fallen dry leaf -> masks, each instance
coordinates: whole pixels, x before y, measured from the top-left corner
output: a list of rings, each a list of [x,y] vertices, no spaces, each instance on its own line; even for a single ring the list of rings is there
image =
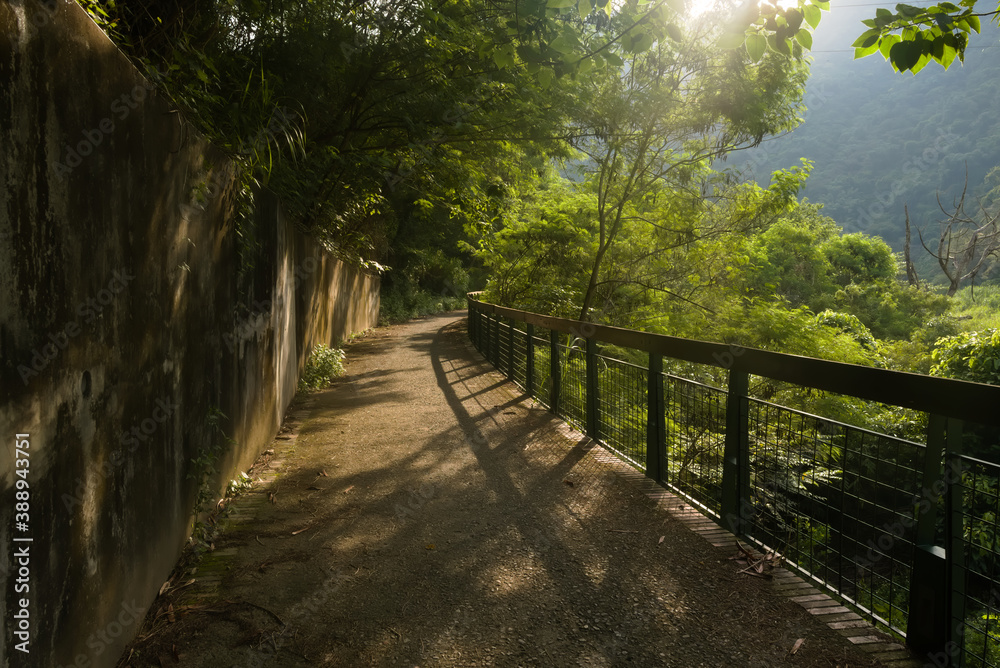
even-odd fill
[[[425,545],[425,549],[430,550],[434,550],[436,546],[434,546],[436,545],[432,543],[430,544]]]
[[[661,536],[659,539],[657,544],[659,545],[663,543],[665,539],[665,536]]]
[[[575,483],[572,481],[568,479],[564,479],[564,483],[571,487],[573,487]]]
[[[793,655],[797,652],[804,642],[804,638],[799,638],[794,644],[789,654],[793,654]]]

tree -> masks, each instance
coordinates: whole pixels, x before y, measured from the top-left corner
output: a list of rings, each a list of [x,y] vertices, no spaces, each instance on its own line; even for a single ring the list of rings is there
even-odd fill
[[[802,60],[789,55],[766,54],[755,65],[745,52],[719,50],[711,29],[696,25],[686,34],[679,34],[665,25],[662,38],[646,49],[629,54],[628,68],[622,73],[610,71],[589,78],[584,87],[587,102],[576,120],[577,127],[586,130],[574,145],[586,156],[581,165],[586,187],[596,194],[596,247],[578,317],[587,320],[605,284],[603,271],[606,258],[632,223],[651,224],[654,247],[664,251],[679,244],[690,244],[698,238],[689,221],[682,222],[679,230],[662,224],[655,212],[687,197],[703,195],[690,187],[710,172],[709,163],[737,149],[757,145],[766,136],[791,129],[797,123],[806,71]],[[615,16],[617,21],[632,22],[632,17],[624,11]]]
[[[969,281],[973,286],[978,275],[987,271],[1000,255],[1000,213],[992,213],[981,202],[979,216],[975,218],[965,212],[965,202],[968,180],[952,212],[947,211],[938,199],[939,207],[948,218],[940,223],[940,233],[936,249],[932,250],[919,232],[920,240],[924,248],[936,261],[949,282],[948,297],[954,296],[963,281]]]

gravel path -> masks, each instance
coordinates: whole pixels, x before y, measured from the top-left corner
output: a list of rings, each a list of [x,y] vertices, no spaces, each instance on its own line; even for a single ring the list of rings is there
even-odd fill
[[[660,509],[591,452],[589,442],[502,380],[467,343],[462,313],[381,329],[347,347],[347,375],[328,390],[300,400],[285,432],[275,440],[274,453],[254,471],[266,480],[234,503],[231,520],[193,576],[189,565],[181,564],[122,665],[244,666],[741,666],[877,666],[870,657],[789,600],[775,593],[770,582],[738,574],[733,561]],[[799,638],[805,640],[794,655],[789,653]]]

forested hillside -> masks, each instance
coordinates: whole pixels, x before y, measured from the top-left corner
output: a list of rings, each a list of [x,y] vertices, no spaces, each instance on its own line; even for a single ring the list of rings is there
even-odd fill
[[[846,230],[881,236],[896,250],[901,252],[904,238],[904,205],[908,206],[912,224],[936,237],[934,223],[943,217],[936,200],[938,193],[947,207],[961,194],[967,169],[970,194],[982,195],[999,184],[996,177],[983,183],[990,170],[1000,164],[1000,51],[1000,33],[994,24],[983,22],[983,34],[972,38],[964,65],[956,60],[948,71],[933,63],[916,75],[893,72],[878,54],[855,61],[851,44],[866,28],[859,22],[874,13],[873,6],[836,2],[816,32],[805,102],[808,110],[801,125],[791,134],[770,140],[733,161],[747,161],[761,180],[773,170],[796,164],[800,156],[815,162],[812,175],[800,194],[824,205],[823,211]]]

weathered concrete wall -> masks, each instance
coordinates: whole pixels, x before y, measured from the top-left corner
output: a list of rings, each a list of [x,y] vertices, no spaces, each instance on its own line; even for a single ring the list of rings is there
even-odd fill
[[[262,258],[250,275],[238,276],[231,168],[134,69],[75,3],[64,0],[0,0],[0,440],[0,666],[112,666],[172,567],[187,536],[197,487],[188,477],[195,460],[225,439],[212,424],[211,412],[222,411],[225,435],[235,440],[222,457],[226,480],[254,459],[275,432],[294,391],[301,364],[313,343],[331,343],[376,323],[379,280],[337,262],[283,219],[273,198],[259,197]],[[28,654],[17,649],[26,636]]]

